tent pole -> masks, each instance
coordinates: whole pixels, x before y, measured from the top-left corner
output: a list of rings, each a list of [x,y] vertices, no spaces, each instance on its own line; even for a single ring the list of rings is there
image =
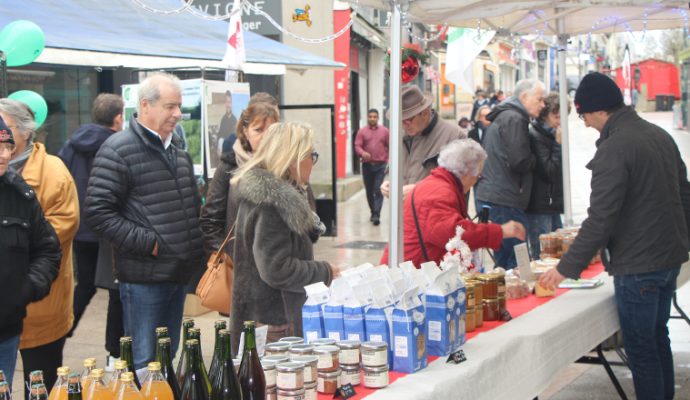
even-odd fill
[[[388,265],[392,267],[397,265],[404,259],[403,236],[402,175],[401,155],[402,151],[401,122],[401,46],[402,37],[401,28],[401,8],[406,6],[406,1],[392,2],[391,32],[390,83],[390,130],[389,151],[390,155],[389,168],[389,176],[391,184],[390,191],[390,214],[389,251]]]
[[[568,227],[573,225],[571,189],[570,170],[569,136],[568,125],[568,85],[566,71],[566,60],[567,48],[569,36],[565,33],[565,19],[562,17],[558,19],[558,59],[559,99],[561,122],[562,162],[563,184],[564,213],[565,215],[564,226]]]

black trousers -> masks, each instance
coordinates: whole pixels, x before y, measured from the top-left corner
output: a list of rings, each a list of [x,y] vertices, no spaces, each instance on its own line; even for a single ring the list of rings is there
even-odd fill
[[[376,164],[370,163],[362,163],[362,174],[368,203],[372,217],[379,218],[383,202],[383,196],[380,190],[380,187],[385,177],[387,164],[385,163]]]
[[[42,370],[46,387],[49,393],[57,379],[57,368],[63,365],[63,349],[65,344],[66,338],[64,337],[53,342],[37,347],[20,350],[23,366],[25,400],[29,400],[30,394],[26,384],[29,382],[31,372],[35,370]]]
[[[96,292],[95,280],[96,268],[98,260],[99,246],[98,242],[91,242],[73,241],[73,247],[76,258],[77,283],[74,294],[74,304],[73,308],[74,316],[74,321],[72,329],[67,336],[71,337],[79,322],[85,310]],[[119,357],[119,338],[124,335],[124,330],[122,305],[118,289],[109,289],[109,296],[106,326],[105,349],[114,357]]]

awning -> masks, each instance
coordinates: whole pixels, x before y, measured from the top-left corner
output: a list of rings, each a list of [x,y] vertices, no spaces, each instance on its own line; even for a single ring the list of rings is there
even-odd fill
[[[61,63],[106,67],[117,66],[141,68],[188,67],[194,66],[219,67],[224,54],[228,26],[227,22],[202,19],[185,12],[167,15],[157,14],[145,10],[134,4],[132,0],[111,0],[105,1],[83,0],[58,1],[50,0],[1,0],[0,5],[0,28],[15,20],[22,19],[30,20],[42,28],[46,37],[46,51],[36,62]],[[245,30],[245,42],[248,73],[261,73],[257,71],[284,71],[284,68],[342,68],[343,64],[281,43]],[[176,0],[144,0],[143,3],[165,10],[179,8],[181,2]],[[86,51],[83,57],[73,57],[73,51]],[[269,68],[272,64],[279,68]]]

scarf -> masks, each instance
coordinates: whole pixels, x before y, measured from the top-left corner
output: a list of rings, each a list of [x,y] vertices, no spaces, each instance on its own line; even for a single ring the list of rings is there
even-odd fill
[[[10,160],[9,165],[12,168],[20,175],[25,165],[33,150],[33,142],[29,142],[24,150],[21,154],[19,154],[14,158]]]
[[[236,139],[233,145],[233,150],[235,154],[235,159],[238,167],[241,167],[252,157],[252,153],[248,152],[243,148],[239,139]]]

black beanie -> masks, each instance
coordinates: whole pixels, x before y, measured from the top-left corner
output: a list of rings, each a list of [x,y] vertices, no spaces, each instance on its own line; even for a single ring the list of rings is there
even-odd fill
[[[621,91],[614,81],[608,76],[598,72],[593,72],[586,75],[582,80],[576,91],[574,102],[577,114],[580,114],[606,110],[610,109],[623,103],[623,97]]]
[[[15,144],[13,137],[13,135],[11,129],[5,124],[4,120],[0,117],[0,143],[6,143]]]

